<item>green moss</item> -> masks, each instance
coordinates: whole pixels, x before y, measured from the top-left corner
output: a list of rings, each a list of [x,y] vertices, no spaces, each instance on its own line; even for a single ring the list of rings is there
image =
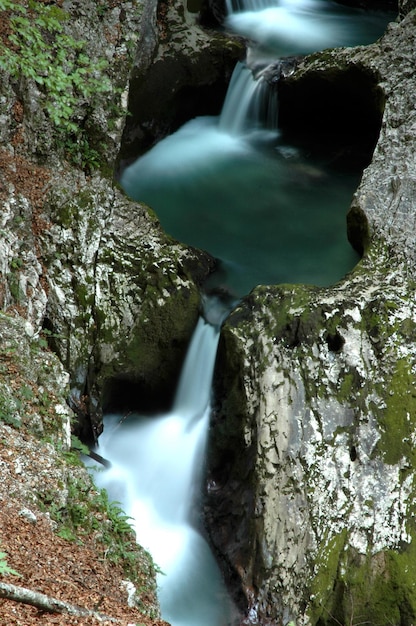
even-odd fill
[[[86,309],[88,313],[88,317],[90,316],[90,312],[94,301],[94,293],[92,289],[85,283],[78,282],[74,285],[75,291],[75,295],[77,299],[80,306]]]
[[[378,448],[382,453],[385,462],[391,464],[398,463],[404,457],[411,461],[413,467],[416,460],[414,448],[411,437],[416,427],[416,397],[415,378],[410,361],[403,358],[396,362],[394,371],[390,381],[387,386],[384,396],[387,405],[385,410],[379,415],[379,422],[381,429],[381,437]]]
[[[55,6],[46,6],[40,2],[28,1],[28,7],[12,0],[0,0],[0,11],[6,12],[10,31],[4,38],[0,67],[16,78],[24,77],[36,82],[43,100],[43,106],[67,153],[87,161],[89,165],[95,165],[96,154],[92,151],[89,142],[76,118],[76,113],[81,99],[95,104],[99,94],[109,94],[113,90],[105,71],[109,62],[103,57],[94,61],[88,53],[86,42],[75,39],[65,32],[64,24],[71,18],[63,9]]]
[[[388,624],[394,626],[412,626],[416,615],[416,548],[413,542],[407,543],[404,549],[396,551],[391,550],[373,555],[360,555],[351,548],[346,552],[344,548],[347,530],[334,537],[321,548],[317,558],[316,575],[312,585],[313,595],[309,612],[311,624],[319,626],[364,623],[374,626]]]
[[[416,614],[416,543],[412,540],[402,551],[398,552],[391,551],[388,553],[389,567],[389,571],[391,578],[391,585],[399,610],[401,618],[400,624],[408,625],[413,624]]]
[[[263,329],[273,341],[281,341],[290,347],[295,347],[304,341],[309,342],[314,336],[316,339],[316,330],[322,326],[322,308],[313,308],[309,305],[313,296],[319,288],[302,285],[283,284],[278,286],[266,287],[262,286],[256,287],[245,300],[249,308],[254,307],[259,310],[267,310],[270,317],[270,323]],[[233,315],[231,319],[232,324],[241,321],[241,317]]]
[[[310,613],[311,623],[315,624],[322,619],[326,620],[327,616],[337,609],[333,606],[335,600],[333,592],[338,575],[341,557],[347,538],[347,531],[345,528],[342,532],[330,538],[326,535],[321,543],[315,561],[315,570],[316,574],[313,579],[311,587],[311,596]]]
[[[416,611],[416,596],[415,592],[416,574],[416,549],[412,541],[404,550],[398,551],[391,550],[371,556],[361,557],[351,555],[347,564],[344,580],[344,591],[343,598],[345,623],[354,623],[354,621],[366,621],[371,624],[388,624],[400,626],[411,626],[414,622]]]
[[[338,389],[337,398],[340,404],[343,405],[348,404],[351,400],[351,398],[355,390],[354,387],[355,377],[353,373],[346,373],[340,382],[339,391]]]

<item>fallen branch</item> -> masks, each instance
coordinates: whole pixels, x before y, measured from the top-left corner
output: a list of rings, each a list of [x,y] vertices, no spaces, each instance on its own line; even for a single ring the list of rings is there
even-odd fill
[[[108,621],[118,623],[117,619],[77,606],[29,589],[11,584],[0,582],[0,598],[4,598],[18,602],[31,605],[45,612],[66,614],[81,617],[93,617],[100,621]]]
[[[91,450],[90,449],[88,456],[92,459],[98,462],[107,468],[111,468],[111,462],[106,459],[97,453]]]

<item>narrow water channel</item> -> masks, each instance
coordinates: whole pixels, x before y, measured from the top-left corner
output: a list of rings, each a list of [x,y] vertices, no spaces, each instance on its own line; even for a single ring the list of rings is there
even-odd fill
[[[220,117],[195,118],[140,158],[124,172],[121,182],[129,196],[152,206],[167,232],[184,242],[207,250],[220,261],[219,284],[238,298],[260,283],[303,282],[326,286],[340,279],[358,260],[346,239],[345,215],[360,174],[333,172],[326,162],[313,160],[302,149],[284,142],[275,123],[278,102],[272,94],[265,109],[264,93],[259,95],[259,84],[246,64],[238,64]],[[174,407],[169,414],[156,417],[106,415],[98,452],[113,464],[109,470],[96,472],[95,481],[108,490],[110,497],[120,502],[133,521],[138,541],[148,549],[161,569],[158,581],[162,616],[174,626],[225,626],[240,623],[225,589],[218,566],[203,535],[198,508],[210,411],[210,391],[220,326],[226,311],[219,301],[211,300],[209,305],[217,314],[213,325],[200,318],[183,369]],[[324,0],[280,0],[274,4],[260,0],[229,0],[227,26],[260,42],[250,54],[258,59],[276,59],[276,54],[299,54],[328,46],[367,43],[381,34],[387,18],[345,9]]]
[[[99,442],[99,453],[111,462],[111,468],[96,473],[95,480],[98,486],[106,488],[111,498],[121,503],[124,510],[132,519],[138,542],[150,552],[162,572],[157,578],[162,616],[174,626],[226,626],[234,623],[235,611],[226,591],[219,568],[203,535],[197,508],[202,478],[203,462],[210,415],[210,392],[219,335],[219,325],[208,324],[201,317],[195,330],[184,365],[172,412],[155,418],[131,415],[124,421],[121,415],[106,415],[104,429]],[[224,313],[221,303],[211,302],[211,317],[215,306],[219,322]]]

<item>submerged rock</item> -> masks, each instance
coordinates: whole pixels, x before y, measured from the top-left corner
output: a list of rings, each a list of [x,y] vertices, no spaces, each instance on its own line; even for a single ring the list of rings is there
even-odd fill
[[[343,624],[361,622],[372,624],[413,624],[416,617],[416,574],[414,568],[416,530],[414,521],[416,412],[414,382],[416,369],[415,248],[414,204],[416,171],[413,156],[416,150],[414,129],[415,53],[413,44],[416,15],[413,11],[399,24],[391,24],[382,40],[368,47],[327,51],[308,57],[288,79],[301,94],[303,85],[324,84],[353,69],[372,77],[383,117],[375,152],[355,195],[348,218],[350,240],[364,256],[355,269],[338,284],[328,289],[300,286],[259,287],[243,300],[223,326],[216,375],[216,400],[210,446],[206,513],[214,545],[223,557],[233,590],[248,624]]]

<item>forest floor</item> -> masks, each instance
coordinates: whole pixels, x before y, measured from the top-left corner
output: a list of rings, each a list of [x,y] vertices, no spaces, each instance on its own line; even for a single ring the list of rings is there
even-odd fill
[[[69,541],[58,536],[48,515],[31,505],[29,510],[16,485],[22,477],[15,476],[18,458],[13,446],[14,435],[6,441],[3,437],[0,441],[0,554],[0,583],[12,584],[45,594],[71,604],[114,618],[114,622],[100,620],[93,617],[80,617],[64,614],[43,612],[33,606],[0,598],[0,624],[11,626],[43,626],[50,625],[69,626],[76,625],[83,626],[104,623],[115,623],[124,626],[169,626],[166,622],[149,618],[136,608],[127,606],[128,593],[125,585],[122,568],[105,559],[105,553],[98,554],[93,542],[84,537],[82,541]],[[4,572],[4,565],[18,573]]]

